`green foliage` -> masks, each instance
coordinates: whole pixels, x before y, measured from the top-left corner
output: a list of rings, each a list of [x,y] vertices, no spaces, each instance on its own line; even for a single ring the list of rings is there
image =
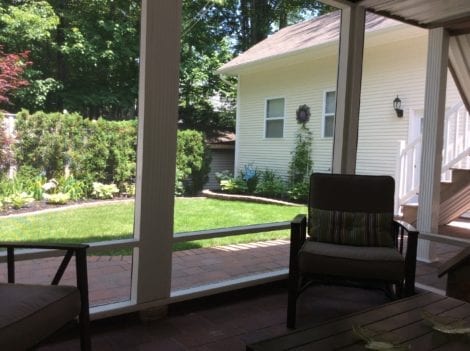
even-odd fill
[[[211,158],[209,150],[205,143],[204,137],[202,133],[194,130],[184,130],[182,131],[178,131],[177,138],[176,172],[177,194],[181,189],[181,182],[183,185],[184,191],[194,194],[201,190],[203,185],[207,181],[207,177],[210,170],[210,164]]]
[[[49,1],[40,1],[26,0],[28,1],[15,2],[0,9],[0,41],[9,52],[19,52],[26,51],[30,52],[30,58],[34,64],[25,71],[24,78],[30,82],[28,86],[16,92],[11,100],[15,105],[33,109],[43,108],[48,94],[58,88],[60,84],[55,78],[54,65],[50,64],[55,61],[57,48],[54,44],[55,32],[59,24],[59,19]]]
[[[67,194],[71,200],[79,200],[87,197],[87,186],[85,182],[76,179],[72,176],[67,177],[59,179],[58,191]]]
[[[228,193],[239,194],[247,193],[248,189],[245,181],[239,177],[236,178],[221,180],[220,183],[221,190]]]
[[[289,198],[297,202],[305,203],[308,201],[309,187],[309,182],[310,181],[306,180],[301,182],[295,183],[291,185],[288,191]]]
[[[244,169],[241,172],[241,178],[246,184],[247,192],[250,194],[254,193],[255,190],[257,186],[259,177],[258,172],[257,170],[250,165],[245,165]]]
[[[176,168],[175,187],[175,195],[178,196],[183,196],[184,194],[184,186],[183,181],[185,177],[183,171],[177,168]]]
[[[286,190],[286,185],[284,179],[271,170],[265,170],[259,173],[258,178],[258,182],[255,190],[255,194],[269,197],[278,198],[284,198]]]
[[[232,172],[228,170],[223,170],[225,171],[217,172],[215,173],[215,177],[219,182],[223,180],[229,180],[233,178],[233,174]]]
[[[9,196],[3,198],[2,203],[4,207],[8,207],[10,206],[14,209],[19,209],[25,207],[35,200],[34,199],[31,194],[29,194],[25,192],[20,192],[22,193],[15,193]]]
[[[93,196],[98,199],[111,199],[115,196],[113,195],[119,192],[119,190],[115,184],[105,184],[98,182],[93,182],[93,187],[92,196]]]
[[[40,175],[38,171],[30,167],[25,167],[18,171],[16,175],[13,179],[4,178],[0,180],[0,196],[8,196],[24,192],[32,195],[35,200],[38,200],[42,199],[43,190],[41,186],[45,183],[46,179]]]
[[[138,87],[138,74],[140,2],[129,0],[114,0],[48,1],[25,0],[20,2],[12,1],[0,11],[0,41],[9,51],[18,52],[31,49],[31,58],[34,63],[25,76],[32,83],[13,99],[16,105],[36,111],[41,109],[51,111],[66,109],[96,118],[102,115],[113,119],[134,118]]]
[[[289,175],[289,196],[292,200],[304,202],[308,200],[309,178],[312,171],[313,163],[311,158],[312,152],[312,143],[313,141],[312,134],[308,128],[304,125],[302,125],[299,130],[296,136],[296,142],[294,151],[292,153],[292,158],[289,164],[288,177]]]
[[[122,184],[126,182],[130,183],[134,182],[136,167],[137,122],[135,120],[129,121],[107,121],[103,119],[93,120],[85,119],[77,114],[67,114],[38,112],[31,115],[27,111],[23,111],[17,115],[17,142],[14,148],[16,158],[20,171],[27,166],[44,174],[49,179],[62,179],[68,167],[73,175],[72,179],[86,183],[80,185],[80,191],[76,194],[71,194],[72,198],[81,197],[92,192],[91,186],[93,181]]]
[[[136,192],[136,187],[135,183],[130,183],[132,184],[126,183],[123,184],[124,192],[123,190],[123,195],[131,197],[135,196]]]
[[[58,192],[59,193],[51,194],[44,194],[44,200],[47,202],[45,203],[51,204],[62,205],[67,204],[70,199],[70,194],[66,193]]]

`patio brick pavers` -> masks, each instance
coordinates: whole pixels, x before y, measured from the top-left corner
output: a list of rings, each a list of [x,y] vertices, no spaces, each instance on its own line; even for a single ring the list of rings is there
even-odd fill
[[[289,240],[272,240],[272,241],[204,248],[173,252],[172,291],[180,290],[250,275],[278,270],[288,267]],[[92,305],[96,305],[127,300],[130,298],[130,287],[132,267],[132,256],[93,256],[88,256],[88,270],[90,301]],[[35,260],[17,262],[17,282],[45,283],[50,282],[61,258],[46,258]],[[416,275],[418,283],[429,285],[439,289],[445,289],[445,277],[441,279],[437,278],[438,263],[429,264],[418,262]],[[442,244],[438,244],[438,252],[443,262],[458,253],[462,248]],[[63,284],[74,284],[75,274],[72,263],[63,278]],[[6,281],[6,273],[5,264],[0,264],[0,279]]]

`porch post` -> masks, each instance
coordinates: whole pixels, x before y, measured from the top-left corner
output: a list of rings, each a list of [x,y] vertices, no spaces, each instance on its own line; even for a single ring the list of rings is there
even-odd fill
[[[134,233],[140,244],[134,253],[132,291],[132,300],[138,304],[165,299],[170,296],[173,228],[174,190],[175,178],[177,116],[181,13],[181,0],[164,1],[142,0],[139,97],[139,116],[137,162],[137,178]]]
[[[332,168],[334,173],[341,173],[354,174],[356,169],[356,163],[359,117],[362,73],[364,41],[365,21],[365,8],[352,4],[348,6],[341,9],[341,22],[337,82],[336,107]]]
[[[448,32],[443,28],[436,28],[429,31],[424,113],[423,126],[423,135],[420,180],[419,201],[417,220],[417,229],[424,233],[438,233],[440,198],[440,186],[443,140],[448,59],[449,41]],[[435,260],[434,244],[429,241],[419,240],[418,251],[418,259],[424,261],[431,261]]]

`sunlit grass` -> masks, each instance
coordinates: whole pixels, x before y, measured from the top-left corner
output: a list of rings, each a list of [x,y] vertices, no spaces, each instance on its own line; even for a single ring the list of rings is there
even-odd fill
[[[2,241],[66,242],[91,242],[129,238],[133,237],[134,203],[130,202],[111,202],[108,204],[75,208],[64,208],[59,211],[0,218],[0,237]],[[285,221],[290,221],[297,213],[306,213],[306,208],[234,201],[226,201],[202,198],[176,198],[175,205],[175,233],[199,230],[221,228],[244,225]],[[288,231],[281,231],[203,240],[195,242],[181,243],[174,246],[176,250],[188,248],[231,244],[236,243],[284,238],[288,237]]]

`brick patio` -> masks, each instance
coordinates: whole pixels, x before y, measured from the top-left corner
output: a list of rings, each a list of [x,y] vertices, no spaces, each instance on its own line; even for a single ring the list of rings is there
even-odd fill
[[[180,290],[250,275],[274,271],[288,267],[288,260],[289,240],[274,240],[272,241],[179,251],[173,253],[172,291]],[[89,287],[91,304],[96,306],[107,303],[128,300],[130,295],[130,288],[132,261],[131,256],[88,256]],[[36,260],[17,262],[17,282],[45,283],[51,280],[57,266],[59,258],[48,258]],[[438,279],[436,273],[440,263],[427,264],[418,262],[417,269],[417,282],[439,289],[445,289],[445,278]],[[438,251],[441,261],[445,261],[459,252],[462,248],[442,244],[438,244]],[[74,284],[74,268],[71,264],[63,279],[63,283]],[[5,269],[1,269],[0,279],[5,279]]]

